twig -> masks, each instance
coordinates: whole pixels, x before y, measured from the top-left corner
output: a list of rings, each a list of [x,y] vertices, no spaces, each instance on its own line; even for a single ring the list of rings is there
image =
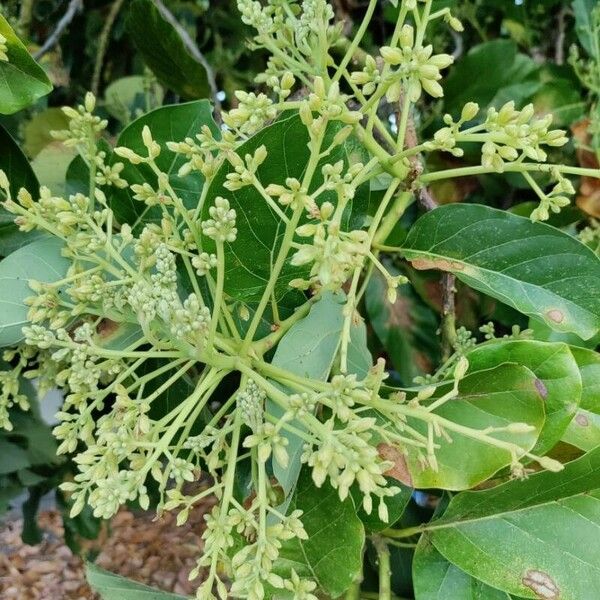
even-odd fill
[[[46,40],[40,49],[35,53],[34,58],[38,60],[51,49],[56,45],[65,29],[67,28],[74,18],[77,12],[83,9],[83,0],[71,0],[65,13],[61,19],[60,19],[51,35]]]
[[[557,16],[558,22],[558,32],[555,45],[556,49],[555,54],[555,63],[558,65],[563,65],[565,60],[564,49],[566,29],[566,16],[571,13],[569,7],[562,7]]]
[[[451,273],[443,273],[441,281],[442,289],[442,313],[441,330],[444,355],[446,359],[453,353],[456,340],[455,291],[456,277]],[[428,188],[425,186],[415,190],[418,201],[425,211],[432,211],[439,205]],[[414,186],[416,180],[423,171],[423,165],[419,154],[409,158],[411,165],[411,186]],[[409,149],[418,146],[418,140],[413,119],[409,117],[405,147]]]
[[[29,36],[31,22],[32,22],[33,13],[33,9],[35,0],[22,0],[21,7],[19,17],[19,22],[23,35],[27,37]]]
[[[188,51],[203,67],[206,71],[208,83],[211,90],[215,111],[216,120],[220,123],[221,117],[221,104],[218,95],[218,90],[214,73],[208,62],[188,33],[177,20],[168,8],[163,4],[162,0],[153,0],[155,5],[165,20],[171,24],[177,32]]]
[[[123,5],[124,0],[115,0],[110,9],[105,21],[104,26],[100,35],[91,86],[91,90],[94,95],[98,94],[102,69],[109,41],[110,33],[119,12]]]

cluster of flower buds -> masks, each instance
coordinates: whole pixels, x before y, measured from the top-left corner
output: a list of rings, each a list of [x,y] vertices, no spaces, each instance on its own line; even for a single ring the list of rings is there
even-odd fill
[[[571,182],[556,170],[553,174],[557,182],[551,191],[547,194],[540,195],[540,204],[531,213],[530,218],[535,221],[545,221],[549,219],[551,212],[557,214],[561,209],[570,204],[570,198],[567,196],[575,194],[575,189]]]
[[[439,82],[441,78],[440,70],[445,69],[453,63],[453,57],[447,54],[433,54],[433,47],[429,45],[424,47],[415,44],[415,37],[414,28],[408,24],[403,26],[399,39],[399,47],[393,47],[385,46],[380,49],[380,53],[385,63],[391,67],[397,67],[386,79],[387,88],[386,97],[389,102],[397,102],[405,89],[411,102],[416,102],[420,97],[423,90],[433,97],[438,98],[443,96],[443,90]]]
[[[238,106],[227,113],[223,115],[223,121],[227,127],[235,130],[243,135],[249,136],[260,130],[266,123],[266,122],[275,118],[277,114],[277,109],[273,106],[273,102],[269,97],[262,93],[258,94],[251,92],[236,91],[235,95],[238,101]]]
[[[65,107],[62,109],[64,113],[69,119],[69,128],[66,130],[55,131],[51,132],[54,138],[63,142],[66,146],[79,146],[89,160],[94,160],[96,151],[95,146],[95,138],[108,126],[108,121],[93,114],[96,103],[96,98],[92,93],[88,92],[85,97],[84,102],[75,109],[71,107]],[[90,154],[89,148],[93,146],[93,150]]]
[[[466,123],[471,121],[476,118],[479,113],[479,105],[474,102],[469,102],[463,108],[461,112],[461,118],[455,122],[451,115],[447,114],[443,117],[444,122],[447,126],[435,132],[433,139],[424,143],[424,149],[428,151],[438,150],[448,152],[455,156],[460,157],[464,155],[464,151],[460,148],[456,147],[457,142],[460,138],[460,128]]]
[[[209,214],[211,218],[206,220],[201,223],[202,233],[213,240],[221,242],[231,242],[235,241],[237,235],[236,222],[236,211],[230,207],[229,201],[222,197],[218,196],[215,200],[214,206],[209,207]]]
[[[262,145],[255,150],[254,154],[246,154],[243,160],[237,153],[229,153],[228,158],[235,170],[226,176],[226,181],[223,186],[231,191],[236,191],[249,185],[253,185],[257,181],[256,177],[256,173],[259,167],[267,158],[266,146]]]
[[[538,162],[545,162],[548,154],[540,147],[544,145],[558,147],[565,145],[568,140],[563,130],[549,130],[552,120],[552,115],[547,115],[543,117],[535,117],[535,112],[532,104],[527,105],[520,111],[515,109],[515,105],[513,101],[506,103],[499,111],[492,107],[488,111],[485,127],[486,131],[492,134],[491,139],[484,143],[482,149],[482,165],[501,173],[504,169],[505,161],[514,162],[522,156]]]

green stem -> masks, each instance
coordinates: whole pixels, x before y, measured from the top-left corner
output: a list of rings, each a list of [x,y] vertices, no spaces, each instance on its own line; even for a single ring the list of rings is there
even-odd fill
[[[378,600],[391,600],[392,596],[391,591],[391,575],[390,552],[387,544],[385,540],[379,536],[372,539],[377,553],[378,561],[379,583],[379,591]]]

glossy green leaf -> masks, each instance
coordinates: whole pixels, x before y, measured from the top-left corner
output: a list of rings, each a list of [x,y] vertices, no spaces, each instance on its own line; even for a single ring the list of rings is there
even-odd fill
[[[273,365],[300,376],[324,381],[328,377],[339,347],[344,318],[343,311],[345,297],[327,292],[311,309],[308,315],[292,326],[280,341],[272,361]],[[288,439],[289,466],[283,469],[275,460],[273,464],[273,472],[288,497],[293,490],[301,470],[300,456],[302,452],[303,440],[286,429],[282,432]],[[267,404],[267,412],[279,418],[282,414],[282,409],[270,400]]]
[[[183,600],[187,597],[176,594],[168,593],[136,582],[114,574],[88,563],[86,566],[86,578],[91,587],[99,594],[102,600]]]
[[[32,161],[31,165],[41,185],[48,187],[55,196],[63,196],[67,193],[66,178],[67,172],[70,165],[77,156],[77,150],[73,147],[67,146],[61,142],[54,141],[41,150]]]
[[[324,592],[335,598],[341,595],[360,574],[362,570],[362,555],[365,535],[362,523],[356,515],[354,504],[350,498],[340,501],[336,490],[326,483],[322,488],[315,488],[309,472],[305,471],[300,478],[290,506],[291,510],[299,509],[303,511],[302,522],[308,536],[307,540],[294,539],[284,542],[279,557],[274,566],[274,572],[288,578],[293,568],[300,576],[314,580]],[[274,598],[292,598],[276,592]]]
[[[56,141],[51,135],[51,131],[63,130],[68,129],[70,120],[68,116],[59,108],[49,108],[35,114],[30,120],[26,122],[23,128],[23,148],[29,157],[33,158],[48,145]]]
[[[153,138],[161,145],[161,155],[155,160],[158,167],[169,176],[169,182],[188,208],[193,208],[197,205],[204,182],[203,176],[199,172],[194,172],[182,178],[178,176],[178,170],[186,161],[184,157],[173,153],[165,146],[168,141],[178,141],[197,135],[204,125],[208,125],[216,136],[218,129],[212,117],[212,107],[206,99],[182,104],[165,106],[152,111],[134,121],[122,131],[117,141],[117,146],[125,146],[142,155],[148,155],[142,140],[142,130],[146,125],[151,129]],[[162,212],[157,206],[149,210],[145,204],[134,199],[131,189],[114,190],[110,198],[111,207],[120,223],[126,222],[134,226],[153,221],[158,222],[162,217]],[[133,165],[115,155],[111,162],[125,162],[121,176],[131,184],[146,182],[155,186],[158,179],[147,164]]]
[[[227,197],[237,214],[238,235],[234,242],[225,244],[226,261],[225,292],[237,300],[252,303],[260,301],[273,264],[278,254],[285,227],[280,217],[272,210],[258,191],[251,185],[236,191],[225,189],[226,175],[234,169],[228,162],[222,166],[211,183],[203,209],[203,219],[208,218],[208,211],[217,196]],[[269,184],[285,185],[285,180],[290,177],[301,180],[310,156],[307,145],[309,140],[307,129],[296,114],[278,121],[260,131],[237,149],[239,155],[253,154],[262,144],[267,148],[268,156],[257,171],[257,177],[266,188]],[[303,295],[288,285],[292,279],[307,276],[307,267],[295,267],[290,264],[291,252],[275,284],[274,295],[280,306],[292,308],[303,302]],[[367,184],[358,189],[344,216],[343,226],[359,226],[364,222],[370,193]],[[336,147],[321,163],[334,163],[341,160],[351,164],[364,160],[363,154],[351,137],[343,146]],[[339,128],[337,124],[331,124],[322,147],[326,148]],[[309,191],[316,189],[322,184],[321,170],[318,166]],[[319,196],[319,202],[335,199],[328,192]],[[214,253],[214,241],[206,240],[206,250]]]
[[[156,106],[162,104],[164,93],[163,89],[157,84],[153,85],[147,93],[148,79],[140,75],[134,75],[120,78],[114,81],[107,86],[104,95],[104,106],[108,113],[126,125],[132,118],[146,111],[146,93],[151,94],[152,100],[151,106]]]
[[[600,494],[597,490],[600,486],[600,448],[566,465],[563,471],[537,473],[522,481],[511,481],[489,490],[460,493],[452,499],[442,518],[431,522],[426,528],[430,533],[432,543],[448,560],[471,575],[498,589],[527,598],[542,598],[546,600],[595,600],[600,584]]]
[[[445,559],[436,549],[431,542],[428,534],[424,534],[419,541],[414,555],[412,568],[414,589],[416,600],[510,600],[510,596],[506,593],[491,587],[472,577]]]
[[[11,196],[16,197],[20,188],[24,187],[35,197],[39,190],[39,185],[36,177],[27,159],[16,142],[4,127],[0,126],[0,170],[4,171],[9,180]],[[0,206],[0,256],[6,256],[20,247],[29,243],[41,235],[36,232],[20,232],[14,222],[15,216]],[[4,192],[0,190],[0,200],[4,200]]]
[[[592,337],[600,328],[600,259],[574,238],[552,227],[485,206],[453,204],[438,208],[421,217],[409,232],[402,253],[417,269],[439,269],[455,273],[457,277],[472,287],[500,300],[527,315],[541,319],[553,329],[575,333],[585,339]]]
[[[536,383],[537,377],[523,365],[503,364],[491,369],[470,372],[459,384],[459,396],[434,409],[434,413],[445,419],[473,429],[482,430],[488,427],[503,427],[511,423],[520,422],[533,426],[534,430],[526,434],[520,433],[497,432],[492,435],[497,439],[517,444],[525,451],[530,451],[534,446],[544,423],[544,400]],[[511,453],[507,450],[499,448],[460,433],[447,430],[453,442],[440,438],[435,439],[439,446],[436,450],[438,470],[422,469],[416,451],[408,447],[407,466],[412,478],[413,486],[417,488],[437,488],[453,490],[462,490],[470,488],[486,480],[499,470],[511,464]],[[427,426],[423,421],[409,418],[408,423],[422,434],[427,435]],[[449,385],[439,386],[435,396],[439,397],[450,389]]]
[[[578,365],[568,345],[559,343],[549,343],[526,340],[513,340],[507,341],[499,340],[480,346],[467,354],[472,370],[480,370],[504,363],[513,363],[525,366],[533,372],[538,380],[537,384],[544,401],[546,421],[534,450],[535,454],[544,454],[558,442],[572,419],[580,403],[582,392],[582,381]]]
[[[404,385],[410,385],[414,378],[430,371],[431,365],[437,363],[440,353],[437,339],[438,319],[433,310],[420,301],[412,286],[403,286],[399,289],[397,301],[392,306],[387,299],[387,285],[382,275],[378,272],[372,276],[366,291],[365,302],[371,325],[389,357],[394,368],[399,374]],[[400,272],[389,266],[391,275],[396,275]]]
[[[62,279],[65,275],[71,262],[61,255],[62,241],[55,238],[49,238],[36,241],[14,252],[0,262],[0,285],[3,291],[0,300],[0,347],[14,345],[23,340],[22,327],[28,324],[27,314],[28,308],[23,301],[34,294],[28,284],[29,279],[47,283]]]
[[[210,93],[206,71],[203,66],[190,55],[176,29],[164,19],[155,5],[151,0],[133,0],[130,4],[126,24],[128,32],[148,67],[162,84],[184,98],[189,99],[207,98]]]
[[[0,60],[0,114],[12,114],[32,104],[52,90],[52,86],[43,69],[36,63],[4,17],[0,13],[0,33],[6,40],[8,61]]]

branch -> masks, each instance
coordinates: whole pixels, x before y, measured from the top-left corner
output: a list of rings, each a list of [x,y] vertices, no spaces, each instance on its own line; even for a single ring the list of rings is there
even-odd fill
[[[153,0],[156,7],[166,21],[172,25],[179,35],[186,48],[193,58],[202,65],[206,72],[208,82],[211,92],[215,109],[216,120],[220,122],[221,118],[221,104],[218,98],[218,90],[214,73],[208,62],[196,44],[190,36],[167,7],[163,4],[162,0]]]
[[[57,24],[55,29],[42,46],[34,55],[34,59],[38,60],[51,49],[56,45],[64,31],[72,21],[78,12],[82,10],[83,6],[83,0],[71,0],[65,13]]]

